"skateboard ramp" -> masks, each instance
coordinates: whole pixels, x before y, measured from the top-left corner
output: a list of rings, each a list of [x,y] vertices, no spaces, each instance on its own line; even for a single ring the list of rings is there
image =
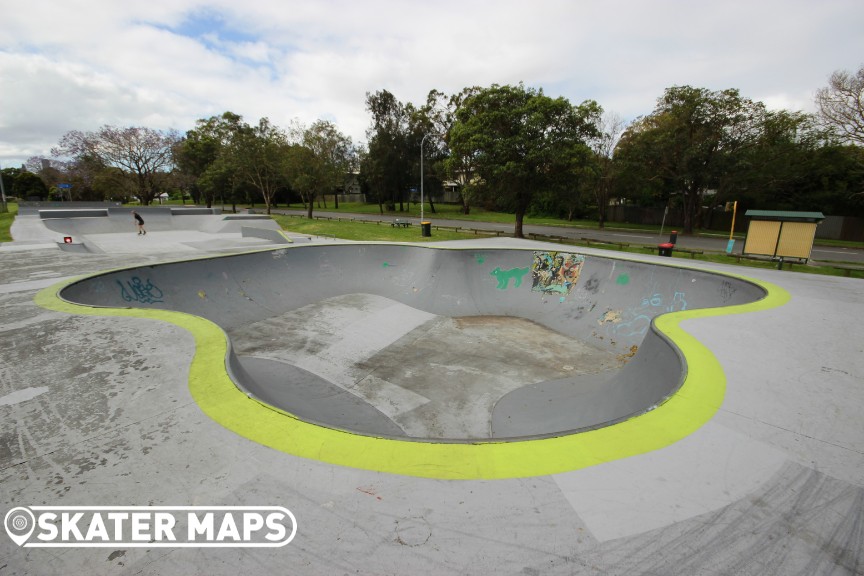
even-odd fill
[[[265,215],[241,214],[222,214],[220,209],[185,207],[147,207],[135,208],[145,221],[146,236],[139,236],[131,213],[134,208],[109,206],[80,208],[25,208],[17,217],[10,232],[16,241],[56,242],[61,249],[76,252],[121,253],[184,251],[191,252],[229,245],[247,245],[251,247],[291,243],[290,239],[283,233],[277,223]]]

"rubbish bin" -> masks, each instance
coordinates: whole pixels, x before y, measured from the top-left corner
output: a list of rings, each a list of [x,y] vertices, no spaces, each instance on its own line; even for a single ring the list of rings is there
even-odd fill
[[[421,236],[424,237],[431,237],[431,222],[429,221],[424,221],[422,222],[421,223]]]
[[[672,231],[670,235],[669,243],[670,243],[674,245],[677,243],[678,232],[676,231]]]
[[[674,246],[674,244],[670,243],[663,243],[658,245],[659,256],[671,257]]]

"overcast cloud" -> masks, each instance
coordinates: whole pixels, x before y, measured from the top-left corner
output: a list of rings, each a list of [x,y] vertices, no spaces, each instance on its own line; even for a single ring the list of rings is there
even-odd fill
[[[332,121],[356,142],[363,142],[370,119],[365,109],[365,93],[388,89],[402,102],[422,103],[431,88],[452,94],[467,86],[524,83],[554,97],[563,96],[575,104],[589,98],[627,120],[650,113],[665,88],[685,84],[712,89],[738,88],[744,96],[765,102],[771,108],[813,111],[813,95],[836,69],[855,70],[864,63],[864,3],[860,0],[639,1],[473,0],[423,2],[403,1],[151,0],[147,2],[108,0],[30,0],[5,10],[0,21],[0,167],[18,166],[32,156],[49,157],[51,147],[69,130],[95,131],[105,124],[188,131],[197,120],[231,110],[253,124],[262,116],[285,128],[295,119],[307,125],[319,118]]]

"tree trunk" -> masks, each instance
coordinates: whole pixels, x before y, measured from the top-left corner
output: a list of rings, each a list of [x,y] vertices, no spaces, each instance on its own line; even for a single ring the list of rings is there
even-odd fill
[[[515,221],[514,238],[524,238],[523,231],[523,222],[525,211],[525,209],[521,208],[517,208],[515,216],[516,217]]]
[[[698,186],[695,184],[691,184],[688,188],[684,190],[684,213],[683,217],[684,225],[683,233],[687,235],[692,235],[694,228],[696,212],[698,208],[700,195],[698,193]]]
[[[334,209],[337,210],[339,209],[338,198],[338,192],[337,192],[335,193],[334,194]]]
[[[428,199],[430,207],[430,210],[434,215],[436,212],[431,196],[429,196]]]

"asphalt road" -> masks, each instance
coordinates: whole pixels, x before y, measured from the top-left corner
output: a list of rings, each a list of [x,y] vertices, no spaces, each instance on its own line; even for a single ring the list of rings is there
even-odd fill
[[[645,233],[645,231],[629,230],[619,228],[600,230],[593,228],[585,228],[533,225],[523,225],[523,232],[527,238],[531,233],[575,239],[587,238],[609,242],[618,242],[631,244],[652,245],[668,242],[670,239],[671,227],[661,235]],[[843,262],[864,265],[864,249],[821,246],[814,246],[810,259],[821,262]],[[715,236],[692,236],[678,235],[676,244],[679,248],[719,252],[725,252],[728,238],[719,234]],[[440,219],[427,214],[427,220],[433,221],[433,225],[483,230],[491,230],[512,233],[514,226],[510,223],[502,223]],[[392,215],[340,213],[316,210],[313,215],[369,221],[391,221],[398,218],[419,222],[417,218],[408,218]],[[273,209],[272,213],[305,215],[303,210]],[[743,247],[743,240],[736,240],[733,252],[740,253]]]

